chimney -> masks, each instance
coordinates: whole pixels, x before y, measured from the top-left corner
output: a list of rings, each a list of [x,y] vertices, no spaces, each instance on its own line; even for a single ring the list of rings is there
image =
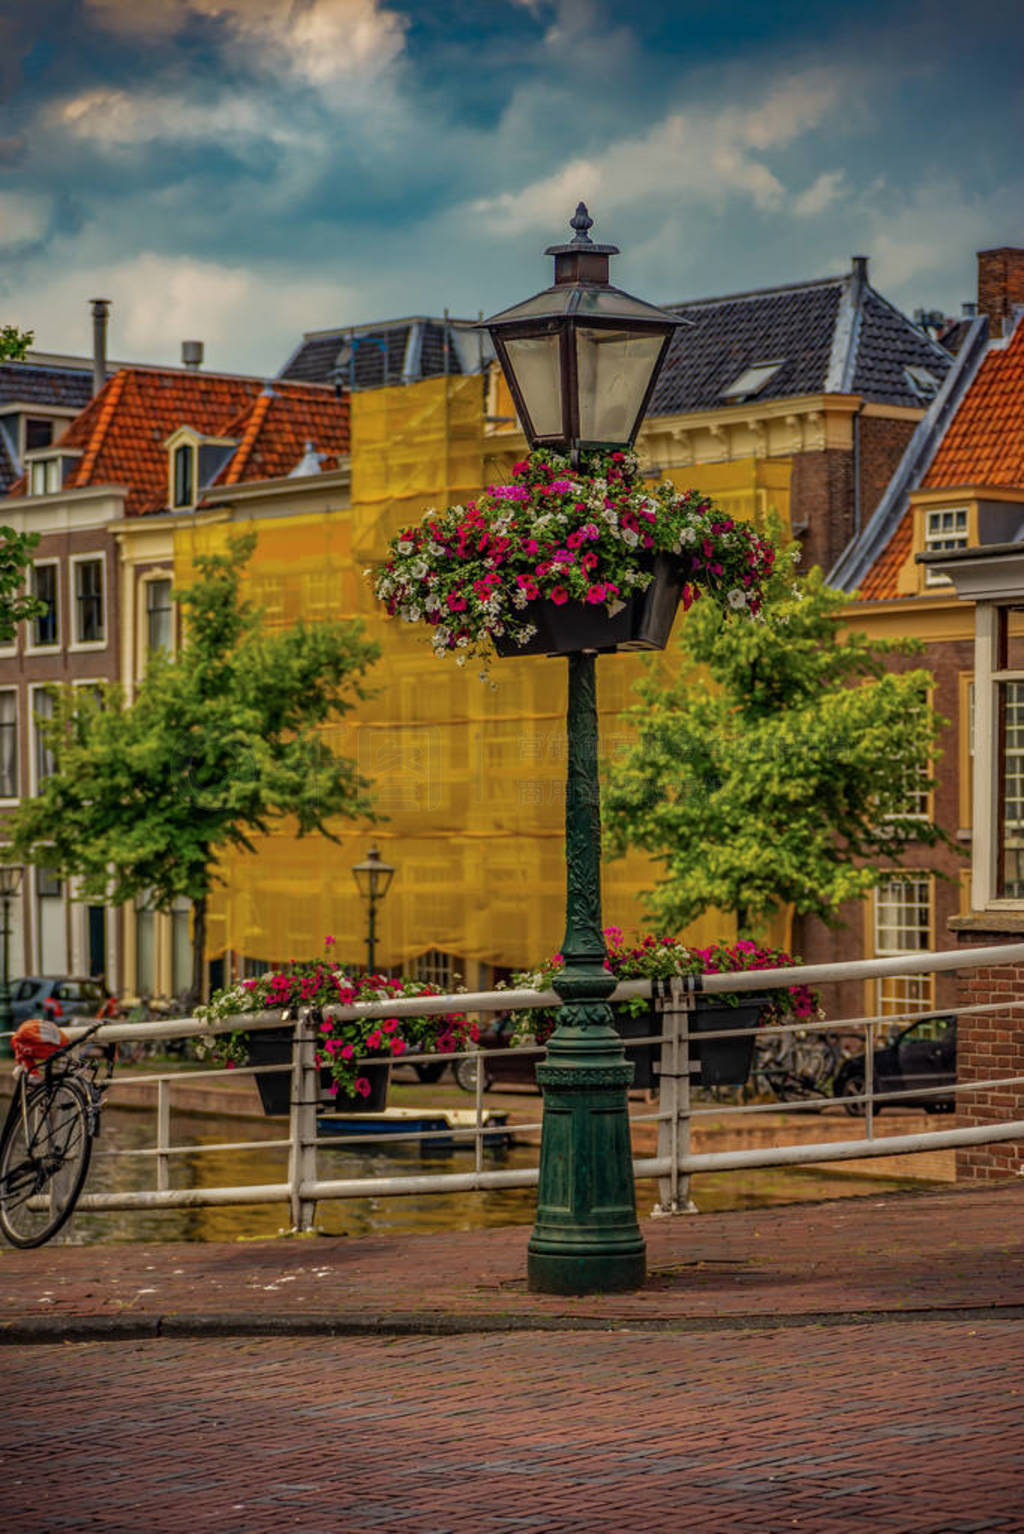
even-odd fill
[[[184,340],[181,345],[182,363],[184,367],[193,371],[198,371],[202,364],[204,356],[204,343],[199,340]]]
[[[868,267],[869,257],[862,255],[856,255],[851,258],[851,270],[853,278],[859,283],[866,286],[868,282]]]
[[[1024,304],[1024,249],[1008,247],[978,252],[978,312],[988,316],[990,337],[997,338],[1009,332],[1014,305]]]
[[[103,298],[93,298],[91,302],[93,325],[93,395],[97,395],[104,386],[107,379],[107,358],[106,353],[107,329],[110,301]]]

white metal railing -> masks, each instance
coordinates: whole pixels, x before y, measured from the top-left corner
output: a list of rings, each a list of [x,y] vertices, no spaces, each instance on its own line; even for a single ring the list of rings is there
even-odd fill
[[[366,1146],[367,1133],[322,1137],[317,1124],[322,1111],[316,1054],[317,1034],[307,1008],[301,1008],[294,1029],[290,1112],[287,1137],[180,1144],[171,1142],[171,1100],[173,1091],[225,1075],[221,1068],[115,1077],[110,1087],[114,1106],[120,1082],[155,1088],[155,1133],[153,1145],[108,1155],[153,1159],[155,1172],[153,1188],[83,1194],[79,1207],[96,1210],[167,1209],[212,1205],[288,1203],[295,1231],[312,1229],[316,1203],[323,1200],[520,1188],[537,1184],[537,1167],[496,1169],[485,1165],[485,1140],[495,1133],[484,1100],[484,1072],[476,1072],[474,1123],[433,1131],[418,1127],[388,1135],[388,1143],[445,1141],[472,1144],[473,1164],[464,1170],[378,1177],[321,1177],[318,1151]],[[820,1033],[859,1035],[864,1038],[864,1092],[841,1101],[864,1107],[863,1134],[856,1138],[703,1153],[691,1151],[691,1125],[705,1116],[722,1114],[722,1104],[704,1108],[692,1100],[689,1016],[696,1002],[693,980],[620,983],[610,1000],[651,999],[661,1016],[661,1032],[626,1041],[630,1049],[649,1043],[661,1046],[658,1104],[635,1104],[632,1121],[657,1125],[657,1153],[633,1158],[636,1178],[658,1178],[660,1195],[654,1212],[668,1214],[689,1209],[689,1179],[693,1173],[776,1166],[792,1166],[889,1156],[1024,1138],[1024,1119],[976,1127],[876,1136],[874,1120],[879,1104],[950,1094],[949,1086],[878,1092],[872,1075],[879,1028],[929,1017],[998,1012],[1024,1007],[1024,998],[938,1012],[934,1009],[815,1022],[796,1022],[700,1033],[700,1042],[754,1035],[759,1038]],[[1024,963],[1024,943],[980,949],[701,977],[700,990],[711,995],[874,978],[889,973],[907,974]],[[171,1171],[177,1157],[251,1150],[288,1150],[288,1171],[284,1181],[217,1187],[172,1187]],[[554,992],[502,990],[323,1008],[325,1017],[389,1017],[461,1010],[480,1013],[552,1007],[560,1001]],[[236,1030],[240,1020],[230,1018],[212,1028],[188,1018],[133,1024],[107,1023],[96,1036],[100,1041],[165,1041]],[[957,1096],[1024,1083],[1024,1076],[956,1083]],[[730,1113],[751,1115],[779,1112],[779,1100],[730,1105]],[[280,1012],[246,1017],[246,1031],[280,1026]],[[786,1113],[821,1109],[822,1099],[785,1101]],[[540,1116],[508,1127],[518,1135],[540,1131]],[[232,1076],[257,1076],[287,1066],[237,1067]],[[404,1054],[402,1064],[437,1063],[437,1054]],[[83,1030],[68,1026],[73,1037]]]

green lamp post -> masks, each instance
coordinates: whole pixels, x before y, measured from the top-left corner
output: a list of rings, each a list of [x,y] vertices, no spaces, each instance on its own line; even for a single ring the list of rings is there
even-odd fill
[[[0,932],[2,939],[2,977],[0,981],[0,1035],[9,1034],[13,1027],[13,1016],[10,989],[10,961],[9,944],[11,932],[10,914],[12,901],[17,895],[22,880],[22,868],[9,864],[0,864],[0,901],[2,905],[2,928]],[[3,1037],[0,1041],[0,1054],[11,1055],[10,1041]]]
[[[645,1247],[636,1216],[627,1095],[632,1075],[607,999],[616,985],[607,968],[601,909],[601,849],[595,649],[568,653],[566,832],[567,897],[563,971],[553,983],[562,1003],[537,1079],[544,1095],[537,1217],[528,1250],[528,1284],[533,1291],[578,1294],[639,1288],[645,1278]],[[609,259],[618,249],[590,241],[591,220],[581,202],[571,223],[573,241],[547,249],[555,259],[555,286],[485,321],[530,444],[568,453],[576,461],[581,448],[622,448],[632,445],[679,319],[609,285]]]

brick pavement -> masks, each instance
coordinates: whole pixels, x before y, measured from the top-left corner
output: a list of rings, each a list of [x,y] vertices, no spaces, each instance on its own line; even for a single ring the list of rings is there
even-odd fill
[[[3,1353],[5,1409],[2,1420],[4,1528],[12,1534],[73,1530],[273,1534],[526,1534],[530,1531],[783,1531],[948,1534],[1024,1528],[1021,1403],[1024,1386],[1024,1324],[1018,1321],[914,1322],[696,1335],[607,1332],[384,1338],[171,1339],[8,1348]]]
[[[535,1531],[885,1531],[894,1534],[1024,1531],[1024,1182],[646,1222],[651,1276],[639,1295],[566,1299],[526,1294],[524,1228],[400,1239],[265,1241],[230,1244],[64,1247],[0,1255],[0,1456],[3,1534],[74,1530],[338,1534],[531,1534]]]

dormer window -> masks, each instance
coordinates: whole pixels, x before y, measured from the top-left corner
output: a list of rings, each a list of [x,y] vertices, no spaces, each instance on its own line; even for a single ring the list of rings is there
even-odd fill
[[[934,399],[940,387],[940,380],[927,369],[921,366],[908,366],[903,369],[904,377],[911,392],[923,402]]]
[[[785,359],[750,365],[727,387],[721,391],[721,398],[728,401],[740,401],[758,395],[784,365]]]
[[[62,461],[59,456],[33,460],[29,466],[29,494],[34,495],[54,494],[61,489],[63,480]]]
[[[173,509],[189,508],[195,504],[195,448],[189,443],[182,443],[173,450]]]

